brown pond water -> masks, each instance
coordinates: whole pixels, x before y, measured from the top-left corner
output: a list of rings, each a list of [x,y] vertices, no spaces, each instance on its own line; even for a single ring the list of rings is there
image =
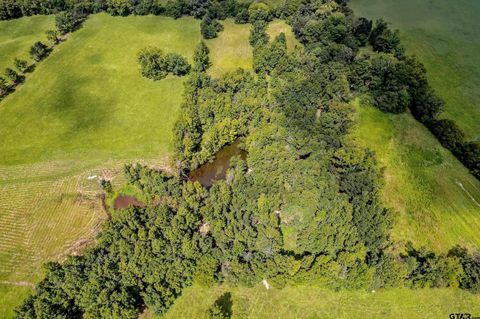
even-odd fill
[[[141,208],[146,206],[145,204],[134,197],[132,196],[127,196],[121,195],[116,198],[114,202],[114,208],[117,209],[126,209],[130,206],[139,207]]]
[[[202,186],[207,187],[212,186],[215,181],[221,180],[226,177],[226,172],[229,167],[231,158],[235,156],[239,156],[243,159],[246,159],[247,152],[239,147],[241,143],[240,139],[235,141],[235,142],[221,149],[216,155],[215,159],[211,162],[204,164],[194,171],[190,172],[189,177],[190,181],[198,181]]]

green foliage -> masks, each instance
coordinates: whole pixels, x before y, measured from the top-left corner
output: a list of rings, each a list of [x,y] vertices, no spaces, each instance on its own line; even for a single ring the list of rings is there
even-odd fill
[[[7,95],[10,91],[10,87],[6,79],[2,77],[0,77],[0,97],[3,97]]]
[[[42,60],[46,57],[48,56],[51,51],[49,47],[41,42],[39,41],[38,41],[31,47],[29,53],[32,58],[33,59],[38,62]]]
[[[202,40],[197,46],[195,50],[193,59],[194,63],[194,65],[193,69],[198,72],[205,72],[211,65],[211,63],[209,57],[209,50],[205,43]]]
[[[429,127],[432,132],[437,138],[443,146],[450,150],[455,154],[460,153],[465,139],[465,136],[462,130],[458,127],[454,121],[446,119],[439,120],[435,120],[428,122]]]
[[[16,58],[14,60],[14,64],[17,70],[22,73],[26,73],[28,71],[29,67],[28,63],[27,61]]]
[[[214,19],[210,13],[207,13],[203,18],[200,25],[200,30],[202,35],[204,39],[212,39],[217,37],[218,32],[223,31],[223,27],[215,18]]]
[[[18,84],[24,81],[25,77],[24,76],[19,74],[14,70],[10,68],[6,68],[5,71],[5,75],[12,81],[14,85]]]
[[[251,31],[249,38],[249,41],[253,48],[257,48],[259,47],[267,44],[269,40],[269,38],[266,32],[267,27],[267,23],[264,21],[260,20],[254,22]]]
[[[81,24],[85,19],[84,15],[80,14],[76,11],[70,10],[72,11],[65,11],[60,13],[55,16],[55,24],[58,31],[63,35],[74,31],[79,28]]]
[[[397,57],[403,57],[404,53],[404,49],[400,43],[399,30],[391,31],[387,24],[382,18],[376,21],[369,38],[369,42],[372,46],[375,51],[394,54]]]
[[[156,81],[165,78],[170,72],[177,76],[185,76],[190,70],[190,66],[185,58],[178,54],[174,53],[164,54],[163,51],[155,47],[147,47],[138,52],[137,58],[143,76]]]
[[[456,246],[449,251],[448,256],[451,257],[457,258],[459,259],[463,269],[463,272],[460,277],[460,287],[471,291],[475,293],[480,293],[480,257],[478,254],[474,255],[470,254],[466,249],[459,246]]]
[[[173,75],[179,76],[183,76],[189,73],[191,67],[187,60],[182,56],[176,53],[170,53],[165,56],[166,68],[167,71],[173,73]]]

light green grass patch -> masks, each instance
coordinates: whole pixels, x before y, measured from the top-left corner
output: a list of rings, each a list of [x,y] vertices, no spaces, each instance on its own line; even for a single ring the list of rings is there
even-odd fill
[[[33,289],[28,286],[22,286],[23,283],[4,283],[0,285],[0,318],[13,318],[14,314],[14,308],[21,304],[22,300],[26,298]]]
[[[30,61],[29,55],[28,53],[31,46],[38,41],[46,41],[46,31],[54,28],[54,15],[49,16],[40,16],[24,17],[17,19],[5,21],[0,21],[0,76],[3,76],[4,69],[7,67],[14,68],[14,59],[17,58],[24,59]]]
[[[284,33],[286,37],[288,51],[293,51],[296,47],[300,47],[302,46],[300,42],[296,39],[294,34],[290,25],[289,25],[283,20],[274,20],[268,25],[267,34],[269,35],[270,39],[271,40],[272,40],[281,33]]]
[[[465,131],[470,139],[480,140],[480,5],[480,1],[474,0],[458,0],[453,2],[448,0],[422,1],[415,0],[353,0],[349,3],[357,16],[365,16],[374,19],[382,17],[392,23],[393,27],[400,29],[403,43],[407,49],[407,53],[417,55],[427,68],[430,82],[437,92],[446,102],[446,108],[443,116],[455,120]]]
[[[227,19],[221,22],[224,27],[223,31],[219,33],[217,38],[205,41],[210,51],[210,58],[213,66],[209,69],[209,73],[213,76],[218,77],[228,72],[241,68],[248,70],[252,70],[253,58],[252,48],[249,42],[250,24],[235,24],[233,19]]]
[[[233,318],[273,318],[282,319],[303,318],[307,319],[318,318],[437,318],[448,318],[449,314],[455,312],[468,312],[474,314],[480,313],[480,296],[456,289],[420,289],[416,290],[402,289],[395,289],[375,292],[353,291],[347,291],[335,292],[315,287],[286,287],[282,289],[274,289],[266,290],[261,284],[251,288],[218,286],[212,288],[188,287],[163,318],[168,319],[193,318],[199,319],[208,318],[207,313],[210,306],[224,293],[231,292]],[[155,318],[150,313],[142,318]]]
[[[361,106],[358,100],[354,103],[358,114],[357,125],[351,137],[359,144],[375,151],[380,166],[384,168],[385,185],[383,189],[383,199],[387,206],[393,208],[397,217],[392,236],[397,242],[410,240],[417,245],[425,245],[431,249],[444,252],[459,243],[471,248],[480,247],[480,182],[474,178],[452,154],[441,146],[432,134],[409,114],[395,115],[388,115],[370,106]]]

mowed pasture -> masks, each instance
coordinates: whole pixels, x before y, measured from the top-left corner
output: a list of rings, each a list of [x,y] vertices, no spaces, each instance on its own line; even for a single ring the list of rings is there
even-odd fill
[[[356,126],[351,136],[360,146],[367,147],[375,152],[380,166],[384,168],[384,182],[383,193],[384,203],[395,211],[396,221],[393,231],[393,239],[399,242],[412,241],[417,246],[425,246],[439,252],[445,252],[457,244],[476,249],[480,246],[480,184],[450,152],[441,146],[434,136],[420,123],[407,113],[399,115],[386,114],[371,106],[361,105],[357,99],[354,104],[357,113]]]
[[[204,319],[209,318],[207,314],[208,310],[218,298],[227,293],[231,293],[232,311],[232,318],[275,318],[279,319],[362,318],[448,318],[449,314],[455,312],[468,312],[474,314],[480,312],[480,296],[456,289],[394,289],[376,292],[356,291],[344,291],[336,292],[312,286],[288,287],[266,290],[263,285],[259,284],[251,288],[239,287],[216,286],[211,288],[206,288],[195,286],[186,289],[182,295],[165,315],[158,318],[171,319],[189,318]],[[156,318],[152,314],[147,313],[141,319]]]
[[[432,1],[422,0],[352,0],[349,5],[353,8],[356,16],[365,16],[371,19],[383,18],[392,23],[392,27],[400,29],[402,41],[409,54],[415,54],[425,65],[428,71],[430,82],[440,97],[446,101],[446,107],[443,116],[455,120],[465,131],[470,139],[480,140],[480,5],[480,1],[474,0],[458,0],[453,2],[448,0],[436,0]]]
[[[106,217],[100,198],[101,193],[97,177],[114,177],[114,184],[119,184],[121,167],[127,162],[140,161],[159,167],[168,165],[172,148],[172,130],[182,99],[184,78],[170,76],[157,83],[141,77],[137,63],[137,51],[148,45],[158,46],[167,53],[174,52],[184,55],[191,61],[195,47],[201,39],[199,21],[192,18],[173,19],[165,17],[112,17],[106,14],[97,14],[89,17],[82,28],[69,36],[66,42],[60,44],[48,58],[37,65],[36,69],[16,91],[0,103],[0,304],[0,318],[11,318],[14,306],[21,301],[20,295],[24,295],[41,276],[41,265],[48,260],[60,260],[67,254],[78,253],[91,241]],[[28,46],[10,50],[28,51],[30,40]],[[12,41],[21,34],[11,33]],[[33,17],[20,20],[38,19]]]
[[[29,52],[30,47],[37,41],[46,41],[46,31],[54,28],[54,16],[40,16],[25,17],[13,20],[5,21],[0,21],[0,72],[3,77],[3,72],[6,67],[14,68],[14,59],[17,58],[24,59],[30,61]]]

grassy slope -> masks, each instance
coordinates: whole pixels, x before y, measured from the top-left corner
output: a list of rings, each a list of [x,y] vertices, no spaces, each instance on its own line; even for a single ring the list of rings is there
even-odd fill
[[[207,318],[206,313],[209,307],[224,293],[229,291],[232,295],[233,309],[233,318],[283,318],[287,319],[298,318],[312,319],[317,318],[447,318],[451,312],[470,312],[474,315],[480,313],[480,296],[453,289],[430,289],[420,290],[398,289],[383,291],[372,293],[358,291],[350,292],[343,291],[338,293],[314,287],[287,287],[280,290],[274,289],[266,290],[262,285],[251,288],[230,288],[222,286],[211,288],[192,287],[185,290],[183,294],[163,318],[168,319],[193,318],[199,319]],[[147,315],[143,318],[155,318],[151,315]]]
[[[141,159],[155,165],[164,164],[171,150],[172,127],[177,116],[182,96],[184,78],[171,77],[155,83],[140,76],[136,60],[136,53],[145,45],[157,45],[167,52],[177,52],[191,59],[195,46],[200,41],[199,22],[188,17],[176,20],[164,17],[138,17],[114,18],[104,14],[90,16],[83,27],[57,48],[50,57],[38,65],[35,71],[19,89],[0,104],[0,117],[2,121],[0,128],[0,302],[0,318],[8,318],[13,306],[22,300],[15,297],[27,288],[15,286],[24,281],[31,282],[38,280],[42,263],[50,259],[59,259],[66,254],[78,251],[94,233],[105,216],[98,196],[100,191],[96,180],[88,180],[89,176],[102,175],[115,176],[124,162]]]
[[[417,55],[427,68],[431,84],[446,102],[445,117],[453,119],[464,129],[470,138],[480,140],[480,27],[480,1],[474,0],[437,0],[433,1],[421,0],[351,0],[350,5],[358,16],[362,15],[371,18],[383,17],[401,31],[402,39],[409,53]]]
[[[356,100],[356,108],[358,115],[358,124],[352,136],[358,143],[375,151],[381,166],[385,168],[385,186],[383,192],[384,202],[398,213],[397,221],[393,234],[394,240],[410,240],[419,245],[424,245],[439,251],[445,251],[457,243],[471,247],[480,248],[480,183],[454,158],[452,154],[443,148],[429,131],[409,114],[397,115],[387,115],[372,107],[364,106],[360,107]]]
[[[3,72],[6,67],[14,67],[13,62],[14,58],[29,59],[28,52],[30,47],[37,41],[42,41],[46,40],[45,32],[50,29],[54,28],[54,16],[35,16],[33,17],[24,17],[19,19],[6,21],[0,21],[0,72],[3,77]]]

